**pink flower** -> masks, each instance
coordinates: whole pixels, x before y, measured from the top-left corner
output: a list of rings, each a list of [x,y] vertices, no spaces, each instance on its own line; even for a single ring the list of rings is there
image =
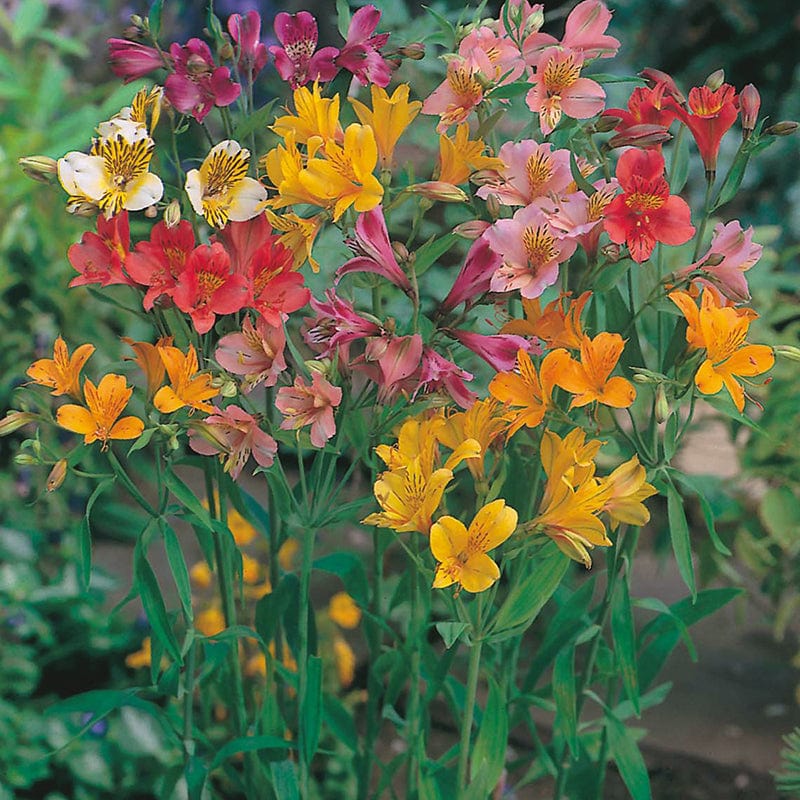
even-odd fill
[[[156,69],[165,67],[164,59],[157,49],[130,40],[115,38],[111,38],[107,41],[109,53],[109,62],[112,70],[116,76],[122,78],[125,84],[143,77]]]
[[[189,443],[192,450],[202,455],[212,455],[219,454],[224,463],[224,470],[229,473],[236,481],[251,454],[260,467],[267,468],[271,466],[277,451],[277,442],[260,428],[257,419],[236,405],[231,405],[198,423],[193,423],[189,431]]]
[[[721,305],[723,296],[737,302],[748,302],[750,298],[749,288],[744,273],[760,259],[763,247],[752,242],[753,230],[752,225],[743,231],[739,222],[735,220],[725,224],[716,224],[708,252],[697,261],[675,274],[676,279],[689,279],[712,290]]]
[[[339,348],[346,348],[340,354],[340,362],[349,362],[347,347],[351,342],[381,335],[383,330],[376,322],[368,320],[356,313],[351,303],[340,298],[332,288],[326,292],[327,302],[321,302],[311,297],[310,305],[316,314],[315,318],[305,318],[306,328],[303,335],[306,343],[323,357],[332,357]]]
[[[544,4],[532,4],[525,0],[507,0],[505,7],[508,11],[509,22],[511,23],[511,30],[507,30],[504,19],[505,14],[501,13],[498,23],[498,30],[502,36],[511,36],[515,42],[519,42],[542,27],[544,19]]]
[[[441,117],[436,131],[442,135],[451,125],[465,122],[474,108],[484,100],[483,86],[477,76],[479,71],[476,65],[467,59],[455,56],[448,61],[445,80],[431,94],[424,102],[421,110],[423,114],[437,115]]]
[[[407,292],[411,292],[411,284],[409,279],[399,266],[390,242],[382,208],[379,204],[374,209],[360,214],[355,226],[355,239],[349,239],[345,242],[357,256],[349,260],[336,271],[336,283],[346,274],[354,272],[372,272],[380,275]]]
[[[276,36],[282,47],[272,46],[268,48],[275,60],[275,66],[282,79],[289,82],[290,87],[294,90],[310,81],[326,82],[332,79],[339,70],[334,61],[339,52],[335,47],[326,47],[315,52],[318,40],[318,27],[315,19],[309,12],[301,11],[293,15],[283,12],[276,15],[274,26]]]
[[[476,65],[484,78],[492,84],[499,86],[511,83],[521,76],[525,68],[525,63],[521,56],[518,48],[509,39],[499,36],[489,26],[482,26],[471,31],[459,44],[458,54]]]
[[[197,121],[202,122],[213,106],[224,107],[229,105],[237,99],[241,91],[241,86],[231,80],[229,68],[215,65],[209,46],[200,39],[191,38],[184,47],[174,42],[169,49],[174,63],[175,72],[167,77],[164,86],[167,99],[180,113],[192,115]]]
[[[375,6],[367,5],[358,9],[352,16],[348,30],[345,44],[335,61],[338,66],[349,71],[365,86],[372,84],[385,88],[391,79],[392,68],[379,52],[380,48],[388,42],[389,34],[373,34],[380,20],[381,13]]]
[[[232,39],[238,46],[238,66],[240,73],[249,75],[251,82],[267,63],[268,55],[267,47],[260,40],[261,17],[256,10],[250,10],[245,15],[233,14],[228,18],[227,26]]]
[[[311,386],[307,385],[302,376],[297,376],[292,387],[283,387],[278,390],[275,405],[285,417],[280,426],[283,430],[295,430],[310,424],[311,428],[310,433],[311,442],[314,447],[321,448],[336,432],[333,409],[341,403],[343,389],[333,386],[321,373],[314,371]]]
[[[497,372],[510,372],[516,367],[517,352],[521,349],[527,351],[530,343],[522,337],[512,334],[503,334],[487,335],[455,329],[448,329],[448,334],[457,340],[484,360]]]
[[[97,232],[86,231],[82,236],[80,243],[73,244],[68,250],[68,258],[71,264],[80,274],[70,281],[69,287],[91,284],[98,284],[102,286],[117,284],[134,285],[134,281],[123,272],[123,266],[127,260],[130,242],[128,212],[124,210],[107,220],[102,214],[97,217]]]
[[[459,367],[453,362],[445,358],[429,347],[425,347],[423,353],[419,381],[419,388],[427,393],[443,390],[462,408],[470,408],[477,399],[477,395],[466,387],[464,381],[473,380],[473,375]]]
[[[502,257],[502,263],[491,278],[490,287],[492,291],[505,292],[518,289],[524,298],[532,299],[540,296],[546,287],[555,284],[559,273],[558,266],[573,254],[577,246],[575,240],[570,238],[560,238],[550,225],[543,211],[534,204],[517,211],[511,219],[498,220],[485,234],[492,249]]]
[[[743,138],[746,139],[751,135],[756,125],[761,103],[760,95],[756,87],[751,83],[745,86],[740,93],[739,98]]]
[[[517,143],[507,142],[501,146],[498,156],[505,166],[496,180],[490,180],[478,189],[477,195],[483,199],[487,199],[489,195],[495,195],[502,205],[529,205],[534,199],[553,193],[559,194],[573,182],[570,166],[570,150],[559,149],[552,152],[552,146],[549,142],[541,144],[529,139]]]
[[[286,341],[283,327],[276,327],[269,324],[263,319],[258,319],[254,327],[250,318],[246,316],[241,332],[229,333],[220,339],[215,353],[215,357],[220,366],[231,374],[244,376],[243,392],[247,393],[263,382],[266,387],[275,385],[279,375],[286,367],[284,352]]]
[[[423,349],[423,339],[418,333],[408,336],[398,336],[388,335],[371,338],[367,341],[362,365],[355,365],[364,370],[370,378],[379,385],[378,402],[389,402],[404,390],[410,391],[419,384],[416,375],[419,368]]]
[[[464,263],[449,293],[441,305],[442,311],[447,312],[466,301],[468,306],[475,298],[489,291],[490,283],[493,274],[501,266],[501,257],[492,250],[486,237],[482,235],[476,239],[468,252]]]

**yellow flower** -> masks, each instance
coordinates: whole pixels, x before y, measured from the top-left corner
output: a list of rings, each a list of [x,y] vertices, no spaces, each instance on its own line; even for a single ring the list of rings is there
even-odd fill
[[[211,376],[206,373],[198,374],[198,361],[194,347],[190,344],[186,356],[177,347],[160,347],[158,351],[166,369],[171,385],[162,387],[154,396],[153,401],[156,408],[163,413],[171,413],[185,406],[189,406],[192,412],[195,409],[213,413],[215,407],[205,401],[217,395],[220,391],[211,385]]]
[[[206,589],[210,587],[212,582],[212,573],[208,565],[205,561],[201,561],[194,564],[190,570],[190,578],[193,584],[201,589]]]
[[[338,592],[330,598],[328,609],[328,614],[331,620],[343,628],[348,629],[353,629],[357,627],[361,620],[361,610],[350,595],[345,592]]]
[[[221,610],[215,606],[211,606],[195,616],[195,628],[202,634],[209,637],[217,635],[226,628],[224,616]]]
[[[338,94],[331,98],[322,98],[319,85],[315,83],[312,90],[301,86],[293,92],[294,104],[296,111],[295,115],[290,114],[277,118],[270,128],[283,138],[293,132],[295,141],[299,144],[306,144],[315,139],[320,140],[323,145],[329,141],[342,142],[343,133],[339,120],[340,103]]]
[[[443,516],[432,525],[430,532],[430,544],[431,550],[438,563],[433,583],[433,588],[444,588],[456,582],[466,590],[474,593],[486,590],[500,577],[500,571],[496,563],[487,553],[507,540],[515,530],[518,519],[517,511],[505,505],[505,500],[498,499],[484,506],[478,511],[468,529],[455,517]]]
[[[84,399],[87,407],[71,404],[61,406],[57,412],[57,423],[70,431],[84,435],[84,443],[89,444],[99,439],[103,444],[102,449],[107,449],[109,439],[134,439],[140,436],[145,426],[142,420],[134,416],[119,418],[132,395],[133,389],[127,386],[125,377],[113,373],[103,376],[97,387],[87,378],[84,384]]]
[[[372,110],[361,102],[353,98],[349,99],[361,123],[372,128],[374,132],[382,169],[391,169],[394,150],[400,137],[420,111],[423,104],[419,101],[408,101],[410,85],[406,84],[398,85],[390,98],[385,89],[373,84],[371,88]]]
[[[354,652],[346,640],[338,636],[333,639],[333,650],[338,680],[342,688],[346,689],[352,684],[355,676],[356,657]]]
[[[297,147],[294,132],[290,131],[286,134],[284,144],[276,146],[263,157],[262,161],[270,182],[278,192],[278,196],[268,200],[268,204],[274,208],[281,208],[295,204],[325,205],[325,201],[304,187],[299,180],[304,168],[302,155]]]
[[[78,347],[71,356],[63,338],[60,336],[55,340],[52,359],[43,358],[36,361],[28,368],[26,374],[36,383],[53,389],[51,394],[55,396],[68,394],[76,398],[80,398],[79,374],[88,359],[95,350],[94,344],[85,344]]]
[[[296,558],[300,548],[299,542],[295,539],[287,539],[280,547],[278,553],[279,564],[282,570],[289,572],[294,570]]]
[[[499,170],[505,167],[501,159],[483,155],[486,146],[482,139],[469,140],[469,126],[466,122],[457,126],[453,140],[444,134],[439,137],[440,149],[437,181],[457,185],[464,183],[474,171],[485,169]]]
[[[494,397],[476,401],[468,410],[453,413],[448,416],[438,435],[444,445],[454,450],[467,439],[473,439],[479,443],[481,450],[481,456],[467,459],[466,463],[475,479],[484,478],[484,457],[492,444],[509,428],[509,422],[500,403]]]
[[[242,555],[242,578],[245,584],[251,585],[257,583],[261,575],[261,569],[260,565],[256,559],[244,553]]]
[[[151,637],[145,637],[142,641],[141,649],[126,656],[125,661],[126,666],[132,669],[138,669],[150,666],[152,657]]]
[[[612,531],[621,523],[637,526],[645,525],[650,519],[650,514],[642,501],[657,493],[657,489],[646,481],[646,472],[643,466],[639,463],[638,456],[634,455],[631,459],[617,467],[612,473],[601,481],[610,491],[603,508],[610,516]]]
[[[279,242],[293,253],[293,269],[298,270],[307,260],[314,272],[319,272],[320,264],[312,257],[312,250],[315,239],[321,228],[327,215],[323,212],[308,218],[302,218],[292,212],[277,216],[271,209],[266,209],[266,214],[272,227],[280,231]]]

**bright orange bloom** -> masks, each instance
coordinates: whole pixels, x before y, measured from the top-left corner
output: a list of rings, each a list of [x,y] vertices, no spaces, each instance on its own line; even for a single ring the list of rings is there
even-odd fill
[[[71,404],[61,406],[57,412],[57,423],[70,431],[84,435],[86,445],[98,440],[103,441],[102,450],[108,449],[108,439],[134,439],[140,436],[145,426],[142,420],[134,416],[119,418],[126,406],[133,392],[132,387],[128,387],[124,376],[111,373],[104,376],[96,387],[88,378],[84,384],[84,397],[87,407]]]
[[[51,394],[55,396],[68,394],[76,398],[80,398],[79,374],[84,365],[95,349],[94,345],[86,344],[79,346],[70,357],[64,338],[59,336],[55,341],[52,359],[40,359],[31,364],[26,373],[35,383],[52,388]]]
[[[704,289],[700,309],[688,293],[676,290],[669,294],[670,299],[680,308],[688,322],[686,338],[691,349],[706,349],[706,357],[695,375],[695,384],[701,393],[710,395],[717,394],[724,386],[728,391],[739,413],[745,409],[745,391],[736,378],[757,376],[771,369],[774,364],[774,351],[766,345],[753,345],[746,342],[750,322],[759,316],[750,308],[721,307],[715,293]]]
[[[620,522],[636,526],[646,525],[650,518],[650,514],[642,501],[657,493],[656,488],[645,481],[646,472],[635,454],[631,459],[617,467],[608,477],[600,479],[602,484],[609,489],[610,493],[603,507],[603,511],[607,512],[611,520],[611,528],[616,529]]]
[[[438,174],[437,181],[457,185],[465,183],[472,173],[478,170],[502,170],[505,165],[501,159],[482,155],[486,147],[482,139],[470,140],[469,135],[469,126],[466,122],[457,126],[455,135],[452,139],[445,135],[440,135]]]
[[[501,327],[501,333],[536,337],[544,342],[548,348],[563,348],[579,350],[583,337],[581,322],[581,315],[592,293],[587,291],[574,300],[568,300],[566,311],[562,304],[567,295],[562,295],[549,303],[541,311],[539,299],[522,299],[525,320],[512,320]]]
[[[553,351],[552,356],[559,352],[564,354],[555,377],[556,384],[575,395],[569,408],[581,407],[595,401],[616,408],[628,408],[633,402],[637,393],[632,384],[623,377],[608,377],[615,367],[624,348],[625,342],[619,334],[615,333],[602,332],[592,339],[584,335],[581,342],[579,362],[571,358],[565,350]]]
[[[216,396],[220,391],[211,385],[211,375],[204,373],[198,374],[198,359],[194,348],[191,344],[185,356],[177,347],[160,347],[158,351],[166,369],[171,385],[162,387],[154,396],[153,401],[156,408],[163,413],[171,413],[185,406],[189,406],[191,414],[195,409],[212,413],[216,410],[213,405],[204,401]]]
[[[162,384],[165,374],[164,364],[159,354],[159,348],[166,346],[172,346],[173,336],[159,338],[155,345],[142,341],[135,341],[128,337],[122,337],[122,341],[129,345],[136,354],[134,360],[145,375],[147,386],[147,398],[151,400]]]

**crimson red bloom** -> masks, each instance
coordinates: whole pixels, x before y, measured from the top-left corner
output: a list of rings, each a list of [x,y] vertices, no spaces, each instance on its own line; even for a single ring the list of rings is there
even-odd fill
[[[605,210],[604,226],[612,241],[618,244],[626,243],[629,247],[631,258],[640,263],[648,259],[657,242],[673,245],[683,244],[694,235],[695,229],[691,222],[691,211],[686,202],[678,196],[670,195],[669,185],[664,177],[664,160],[661,154],[653,150],[641,150],[631,149],[623,153],[617,165],[616,175],[623,192],[612,200]]]
[[[130,242],[128,212],[124,210],[107,220],[101,213],[97,218],[97,233],[88,231],[83,234],[80,243],[73,244],[68,251],[68,258],[71,264],[80,274],[70,282],[69,287],[90,284],[97,284],[104,286],[115,284],[133,285],[133,281],[123,272],[123,266],[127,260]]]

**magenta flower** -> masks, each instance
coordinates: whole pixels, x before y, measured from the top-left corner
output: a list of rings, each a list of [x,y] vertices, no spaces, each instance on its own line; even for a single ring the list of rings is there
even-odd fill
[[[275,385],[279,375],[287,367],[284,355],[286,341],[283,327],[276,327],[269,324],[263,319],[258,319],[254,327],[250,317],[245,317],[241,332],[229,333],[220,339],[215,354],[216,360],[221,367],[231,374],[244,376],[243,390],[246,394],[263,382],[266,387]]]
[[[374,32],[380,20],[381,13],[375,6],[367,5],[360,8],[353,14],[348,30],[345,44],[335,61],[338,66],[349,71],[365,86],[372,84],[385,88],[390,81],[392,72],[391,67],[378,50],[388,41],[389,34],[375,34]]]
[[[230,105],[239,97],[241,86],[231,80],[229,68],[215,65],[209,46],[198,38],[191,38],[184,47],[174,42],[169,49],[174,63],[175,72],[167,77],[164,86],[166,97],[180,113],[192,115],[198,122],[202,122],[213,106],[224,107]]]
[[[527,351],[530,343],[522,337],[512,334],[501,334],[487,335],[455,329],[448,329],[448,334],[457,340],[484,360],[497,372],[512,372],[516,366],[517,360],[517,354],[520,349]]]
[[[340,267],[336,273],[336,283],[343,275],[354,272],[372,272],[380,275],[407,292],[411,291],[410,280],[400,267],[392,249],[382,208],[379,204],[374,209],[360,214],[355,226],[355,239],[349,239],[345,242],[356,255]]]
[[[491,278],[494,273],[501,265],[501,257],[491,249],[484,234],[476,239],[468,252],[464,263],[449,293],[441,305],[442,311],[450,311],[462,302],[466,302],[468,306],[477,297],[489,291]]]
[[[418,333],[408,336],[398,336],[388,335],[371,338],[367,341],[362,365],[357,365],[379,386],[378,401],[382,403],[391,401],[402,391],[411,391],[418,386],[418,375],[423,349],[423,339]]]
[[[296,14],[277,13],[274,24],[275,35],[282,46],[270,46],[269,51],[274,57],[276,69],[283,80],[288,82],[293,90],[311,81],[327,82],[337,74],[339,68],[333,63],[339,52],[335,47],[325,47],[317,51],[318,31],[316,20],[309,12],[301,11]]]
[[[82,236],[80,243],[73,244],[68,251],[68,258],[71,264],[80,274],[70,281],[69,287],[91,284],[98,284],[103,287],[115,284],[136,285],[122,270],[127,261],[130,241],[128,212],[124,210],[107,220],[102,214],[97,217],[97,232],[86,231]]]
[[[342,397],[342,389],[331,384],[321,373],[314,371],[311,386],[307,385],[302,376],[297,376],[292,387],[283,387],[278,390],[275,405],[285,417],[280,426],[283,430],[295,430],[311,424],[310,436],[313,447],[321,448],[336,432],[333,409],[340,404]]]
[[[228,30],[233,40],[238,46],[238,58],[237,65],[241,74],[248,74],[251,82],[267,63],[268,57],[267,46],[260,41],[261,18],[256,10],[250,10],[245,15],[233,14],[228,19]]]
[[[346,364],[349,360],[347,347],[351,342],[381,335],[383,329],[374,321],[368,320],[356,313],[351,303],[341,298],[330,288],[326,293],[327,302],[321,302],[311,297],[310,304],[316,315],[314,318],[305,318],[306,328],[303,335],[306,342],[312,349],[323,357],[332,357],[339,349],[340,363]]]
[[[471,407],[477,399],[477,395],[466,387],[464,381],[473,380],[473,375],[459,367],[427,346],[423,352],[419,383],[419,388],[427,393],[431,393],[444,390],[459,406],[466,409]]]
[[[277,451],[277,441],[260,428],[257,419],[236,405],[231,405],[198,423],[193,423],[189,431],[189,444],[192,450],[202,455],[219,455],[224,464],[224,471],[230,473],[232,479],[236,481],[251,454],[260,467],[267,468],[271,466]]]
[[[157,49],[130,40],[115,38],[111,38],[107,41],[109,53],[109,63],[114,74],[122,79],[125,84],[143,77],[156,69],[165,67],[164,59]]]
[[[502,257],[502,263],[491,278],[490,287],[492,291],[503,292],[519,290],[523,298],[533,299],[540,296],[545,289],[555,283],[559,273],[558,266],[569,258],[576,249],[576,240],[569,238],[561,239],[551,227],[543,211],[534,204],[517,211],[511,219],[499,219],[485,234],[492,249]]]

